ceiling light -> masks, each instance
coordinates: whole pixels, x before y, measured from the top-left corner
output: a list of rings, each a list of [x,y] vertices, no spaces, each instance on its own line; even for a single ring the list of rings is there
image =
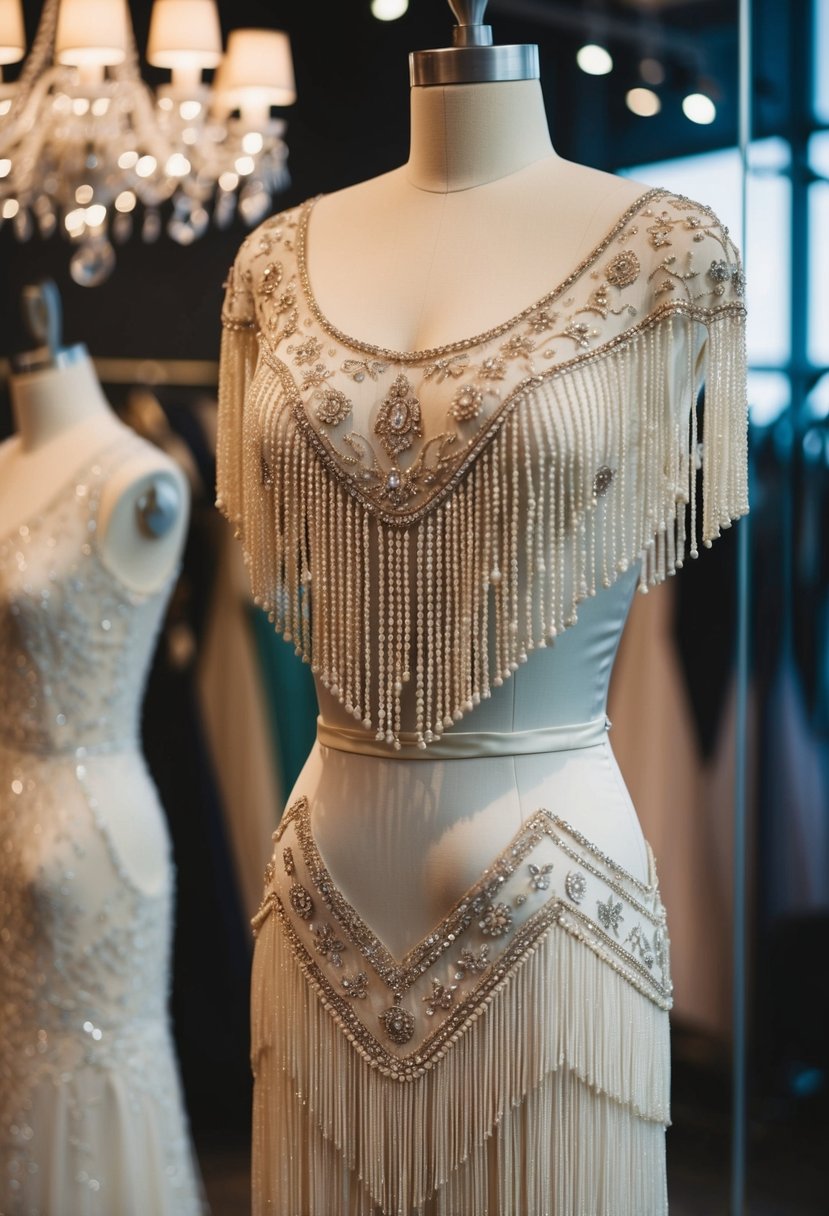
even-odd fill
[[[576,57],[577,63],[581,70],[588,74],[596,76],[606,75],[613,70],[613,60],[610,54],[604,47],[597,44],[585,44],[578,51]]]
[[[650,117],[659,113],[661,109],[661,102],[659,96],[651,89],[643,87],[634,87],[627,91],[625,99],[627,107],[636,115],[642,117]]]
[[[664,83],[666,75],[665,68],[661,61],[653,57],[648,56],[642,59],[639,64],[639,73],[643,81],[648,85],[653,85],[657,86]]]
[[[708,125],[714,122],[717,113],[715,104],[709,96],[699,91],[686,95],[682,102],[682,111],[690,121],[700,125]]]
[[[372,0],[371,7],[372,14],[376,19],[384,21],[392,21],[397,19],[404,15],[408,9],[408,0]]]

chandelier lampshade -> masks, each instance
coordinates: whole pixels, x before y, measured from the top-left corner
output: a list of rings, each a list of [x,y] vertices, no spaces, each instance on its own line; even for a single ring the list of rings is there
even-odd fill
[[[294,76],[289,38],[284,32],[253,29],[239,29],[231,32],[228,41],[228,48],[218,88],[224,97],[235,102],[237,107],[245,104],[257,106],[284,106],[293,104],[296,99]]]
[[[147,61],[155,66],[173,70],[180,68],[212,69],[218,66],[222,57],[221,31],[215,0],[155,0],[152,11],[147,48]]]
[[[25,53],[25,35],[21,0],[0,0],[0,65],[15,63],[22,59]]]
[[[124,62],[132,37],[130,17],[126,0],[61,0],[55,38],[55,58],[58,63],[78,67],[92,65],[110,66]]]

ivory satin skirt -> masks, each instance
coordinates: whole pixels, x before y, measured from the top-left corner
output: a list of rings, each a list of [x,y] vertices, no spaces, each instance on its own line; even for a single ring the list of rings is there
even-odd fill
[[[251,1048],[255,1078],[253,1162],[254,1213],[287,1216],[662,1216],[667,1211],[664,1136],[669,1116],[668,1010],[671,1002],[667,932],[651,854],[645,882],[627,872],[572,826],[546,808],[535,811],[429,934],[396,959],[337,887],[313,836],[311,804],[302,795],[290,805],[275,836],[262,904],[255,921]],[[578,726],[580,738],[535,739],[551,751],[557,742],[590,747],[603,723]]]

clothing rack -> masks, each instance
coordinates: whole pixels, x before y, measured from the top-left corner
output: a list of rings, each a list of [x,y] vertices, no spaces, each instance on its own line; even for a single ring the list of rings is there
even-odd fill
[[[215,389],[218,382],[218,362],[211,360],[185,359],[126,358],[98,356],[92,360],[101,383],[116,385],[140,385],[148,387],[175,386],[201,387]],[[3,358],[0,362],[0,382],[6,382],[12,373],[11,361]]]

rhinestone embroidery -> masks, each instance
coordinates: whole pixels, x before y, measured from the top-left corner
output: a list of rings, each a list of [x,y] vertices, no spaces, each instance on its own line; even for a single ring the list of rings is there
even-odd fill
[[[454,996],[456,989],[455,985],[447,987],[436,979],[432,979],[432,992],[421,999],[426,1006],[425,1011],[427,1016],[432,1017],[438,1009],[446,1010],[450,1008],[454,1002]]]
[[[451,410],[453,415],[458,422],[467,422],[473,420],[479,414],[483,404],[483,394],[480,389],[472,385],[465,385],[458,389],[453,399]]]
[[[630,932],[625,940],[625,944],[630,946],[639,956],[648,968],[652,968],[656,959],[657,951],[655,947],[651,945],[640,926],[636,926]]]
[[[315,887],[343,934],[330,925],[313,925],[289,918],[290,901],[283,902],[278,890],[267,897],[253,924],[258,932],[273,910],[298,962],[362,1056],[402,1082],[413,1079],[434,1064],[476,1013],[485,1009],[488,996],[521,962],[546,933],[555,929],[568,932],[663,1009],[670,1004],[664,913],[658,899],[653,871],[647,885],[627,874],[565,823],[541,810],[530,817],[510,844],[434,930],[397,963],[335,887],[310,834],[310,807],[302,798],[287,811],[276,835],[279,840],[288,832],[299,847],[302,862],[294,849],[297,871],[308,885]],[[527,856],[540,849],[574,853],[581,865],[597,874],[597,889],[604,893],[618,925],[624,908],[641,931],[621,944],[612,928],[606,933],[599,913],[594,919],[563,901],[564,881],[559,895],[552,890],[557,868],[541,854],[530,863]],[[550,880],[550,898],[539,906],[534,902],[516,919],[507,905],[494,902],[499,891],[511,899],[513,887],[526,884],[525,860]],[[346,941],[364,960],[359,972],[335,979],[328,970],[344,952]],[[479,922],[490,916],[502,931],[483,943],[474,939],[482,932]],[[410,1056],[389,1054],[408,1045]]]
[[[345,994],[352,999],[366,999],[368,992],[368,976],[365,972],[361,971],[352,976],[343,977],[340,982]]]
[[[345,943],[338,939],[328,924],[313,928],[315,940],[315,945],[317,952],[328,960],[334,967],[342,967],[342,954],[345,949]]]
[[[298,883],[291,886],[289,894],[290,903],[297,915],[304,920],[310,920],[314,914],[314,903],[312,897],[305,887]],[[335,960],[334,952],[330,952],[331,962]],[[324,952],[319,944],[317,948]]]
[[[570,871],[567,875],[565,881],[565,890],[567,895],[572,902],[576,904],[580,904],[584,898],[586,893],[586,881],[583,874],[577,871]]]
[[[614,471],[606,465],[602,465],[597,471],[594,476],[593,485],[593,494],[594,498],[600,497],[605,495],[609,489],[612,483],[614,475]]]
[[[407,971],[405,963],[384,969],[382,948],[373,949],[371,932],[335,889],[326,871],[317,875],[318,888],[335,910],[352,946],[366,959],[366,997],[358,998],[353,994],[363,988],[358,974],[334,981],[314,959],[317,929],[298,921],[293,923],[277,892],[266,902],[255,923],[259,929],[273,910],[301,967],[363,1058],[399,1081],[410,1081],[432,1067],[465,1027],[486,1009],[487,998],[521,962],[548,931],[566,931],[662,1008],[670,1007],[664,917],[654,883],[645,886],[612,864],[605,866],[602,853],[587,843],[581,859],[596,868],[609,892],[612,884],[621,891],[620,902],[638,916],[643,940],[663,941],[665,953],[649,967],[635,940],[623,945],[586,914],[565,906],[556,895],[490,945],[463,945],[453,956],[449,984],[444,973],[432,975],[424,962]],[[461,908],[481,914],[491,906],[492,896],[512,880],[524,882],[517,867],[525,850],[550,846],[583,850],[575,831],[544,811],[537,811],[505,851],[433,932],[406,957],[409,962],[436,948],[435,961],[456,944],[460,935],[479,931],[475,919],[464,928],[453,919]],[[284,816],[279,835],[292,831],[297,841],[304,837],[310,818],[309,806],[302,799]],[[316,851],[311,837],[301,844],[304,866],[309,868],[309,882]],[[389,1054],[408,1046],[409,1055]],[[382,1009],[383,994],[394,1001]],[[638,901],[639,889],[650,908]]]
[[[317,339],[312,337],[293,348],[292,352],[293,356],[293,363],[297,366],[301,366],[312,363],[317,359],[321,352],[323,344]]]
[[[618,936],[619,926],[623,919],[623,906],[621,902],[614,902],[612,895],[609,895],[605,903],[597,902],[599,920],[601,924],[605,929],[613,931],[616,936]]]
[[[499,902],[487,908],[478,923],[481,933],[490,937],[500,937],[508,932],[512,923],[512,912],[508,905]]]
[[[410,383],[404,375],[400,374],[395,380],[385,400],[381,406],[374,428],[388,454],[393,457],[410,448],[415,439],[422,435],[420,408],[418,400],[413,394]]]
[[[317,392],[313,399],[315,413],[320,422],[328,426],[337,426],[351,413],[352,404],[342,391],[328,388]]]
[[[415,1023],[411,1014],[397,1006],[393,1006],[378,1016],[390,1040],[401,1047],[410,1041],[414,1035]]]
[[[533,863],[529,863],[528,867],[530,874],[530,886],[536,891],[544,891],[549,889],[550,883],[550,878],[553,868],[553,863],[548,863],[539,867]]]
[[[489,945],[486,943],[479,947],[477,954],[470,948],[464,948],[459,959],[456,963],[455,980],[461,980],[469,974],[474,975],[480,975],[490,966],[489,953]]]
[[[341,366],[341,370],[351,377],[357,383],[362,383],[368,375],[371,380],[376,380],[389,368],[387,363],[374,360],[361,360],[345,359]]]
[[[639,276],[641,269],[639,261],[635,253],[631,250],[625,250],[612,259],[606,268],[605,275],[608,283],[617,288],[622,289],[634,283]]]
[[[469,366],[470,360],[468,355],[460,354],[447,359],[440,359],[424,369],[424,379],[435,377],[437,383],[441,383],[446,377],[457,378],[461,376]]]

